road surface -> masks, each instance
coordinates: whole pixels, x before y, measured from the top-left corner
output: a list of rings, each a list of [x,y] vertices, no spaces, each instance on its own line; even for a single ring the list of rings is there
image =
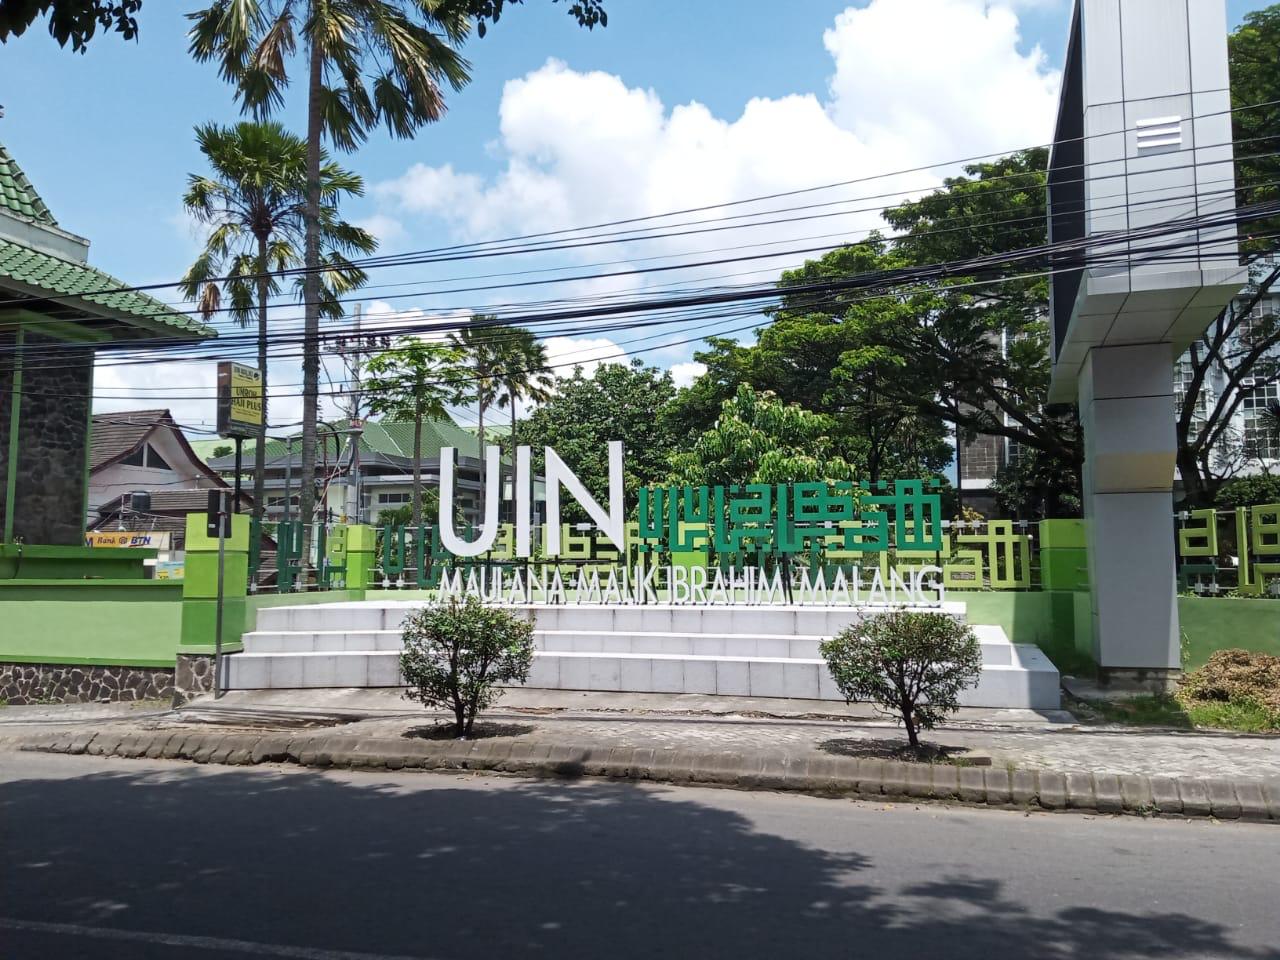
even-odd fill
[[[217,768],[155,762],[0,753],[0,958],[45,958],[382,960],[539,957],[556,958],[888,958],[1100,960],[1135,957],[1280,958],[1280,826],[1103,818],[816,799],[798,796],[586,781],[573,783],[437,774],[331,773],[275,768]]]

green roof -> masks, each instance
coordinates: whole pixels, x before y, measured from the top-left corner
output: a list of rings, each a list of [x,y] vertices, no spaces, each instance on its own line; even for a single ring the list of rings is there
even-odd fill
[[[414,425],[412,421],[365,421],[360,444],[361,456],[375,454],[412,460]],[[451,419],[424,421],[421,446],[424,459],[436,457],[443,446],[456,447],[462,456],[478,457],[478,441],[475,435],[462,428]],[[268,462],[286,457],[288,450],[286,441],[278,439],[268,439],[266,446],[266,458]],[[322,459],[318,446],[323,443],[330,459],[333,451],[333,435],[322,426],[318,432],[317,459]],[[339,431],[342,450],[346,451],[350,435],[343,433],[350,425],[349,419],[329,422]],[[255,445],[252,440],[248,439],[243,444],[242,455],[244,464],[251,464]],[[294,435],[293,453],[296,458],[300,453],[301,433]],[[217,458],[217,469],[225,469],[230,457]],[[220,445],[231,441],[221,440]]]
[[[178,313],[157,299],[138,291],[100,292],[116,290],[128,286],[121,281],[90,266],[61,258],[0,237],[0,281],[9,279],[43,291],[51,298],[61,295],[75,297],[92,304],[100,306],[128,321],[141,321],[146,325],[158,325],[196,336],[211,336],[214,332],[193,316]]]
[[[51,226],[57,226],[57,222],[26,176],[4,147],[0,144],[0,208],[29,220]]]

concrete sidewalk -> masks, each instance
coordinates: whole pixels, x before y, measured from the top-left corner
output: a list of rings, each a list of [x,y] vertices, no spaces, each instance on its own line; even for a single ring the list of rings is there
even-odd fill
[[[393,690],[232,693],[216,702],[206,697],[174,712],[145,706],[124,710],[108,705],[21,707],[0,710],[0,747],[127,757],[175,758],[224,763],[288,762],[306,765],[470,770],[550,776],[600,776],[863,796],[948,800],[1011,807],[1280,820],[1280,737],[1084,726],[1066,712],[966,710],[925,738],[950,754],[947,763],[901,763],[893,751],[906,741],[901,730],[866,704],[844,705],[803,701],[513,690],[483,719],[485,735],[467,742],[439,739],[442,716],[430,714]]]

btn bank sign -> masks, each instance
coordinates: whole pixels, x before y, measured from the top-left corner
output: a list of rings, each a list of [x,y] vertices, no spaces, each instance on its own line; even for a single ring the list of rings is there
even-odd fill
[[[441,448],[437,556],[442,560],[512,559],[511,570],[491,564],[456,564],[440,578],[441,595],[474,595],[497,603],[596,603],[753,604],[786,603],[940,605],[946,598],[937,554],[943,547],[941,500],[937,482],[900,480],[889,483],[825,482],[686,487],[648,487],[637,491],[637,519],[627,522],[623,443],[608,443],[608,498],[602,505],[552,448],[545,448],[546,522],[535,531],[530,447],[517,446],[512,496],[513,523],[499,524],[500,453],[498,447],[487,446],[484,515],[478,529],[460,532],[455,522],[456,449]],[[562,489],[586,512],[608,552],[594,561],[562,517]]]

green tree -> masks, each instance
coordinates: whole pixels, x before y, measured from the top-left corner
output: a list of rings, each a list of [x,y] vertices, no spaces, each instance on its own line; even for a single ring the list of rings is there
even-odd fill
[[[863,618],[820,646],[833,680],[848,702],[867,700],[874,702],[881,710],[904,722],[912,751],[921,751],[918,729],[932,729],[959,708],[959,694],[980,681],[982,666],[981,650],[973,630],[961,620],[945,613],[898,610]]]
[[[1231,88],[1233,138],[1236,142],[1236,173],[1239,205],[1280,200],[1280,55],[1280,3],[1249,13],[1228,41]],[[1250,225],[1249,232],[1260,239],[1243,238],[1242,247],[1250,254],[1276,249],[1274,236],[1261,240],[1261,235],[1280,232],[1280,219]]]
[[[580,367],[575,367],[571,376],[557,379],[551,396],[516,425],[516,442],[531,446],[536,470],[543,470],[543,447],[552,447],[573,469],[593,495],[601,498],[608,489],[607,443],[612,440],[622,441],[625,451],[625,485],[628,510],[635,506],[638,489],[665,479],[668,458],[679,442],[662,415],[667,404],[674,398],[676,390],[669,372],[646,366],[638,358],[629,363],[603,363],[588,377]],[[568,503],[565,510],[578,508]]]
[[[491,315],[475,314],[468,323],[450,336],[450,341],[468,366],[459,393],[459,398],[477,407],[477,436],[480,453],[479,481],[480,485],[479,502],[482,508],[487,495],[485,446],[486,442],[486,413],[502,394],[505,361],[499,344],[511,328],[497,322],[497,318]]]
[[[671,482],[694,486],[834,481],[854,479],[856,469],[836,454],[830,436],[833,425],[830,418],[807,410],[795,404],[785,404],[770,392],[759,393],[744,383],[732,399],[723,402],[721,415],[710,429],[695,439],[689,449],[669,456]]]
[[[49,18],[48,31],[61,46],[71,43],[73,51],[83,53],[99,28],[120,33],[124,39],[134,39],[138,32],[135,14],[141,9],[141,0],[5,0],[0,6],[0,42],[6,42],[12,37],[21,36],[39,18],[47,14]]]
[[[502,391],[497,398],[498,407],[507,407],[510,417],[509,454],[511,477],[515,475],[517,436],[517,407],[520,400],[526,400],[534,404],[544,403],[552,396],[554,377],[548,368],[548,360],[546,348],[532,331],[519,327],[507,326],[495,344]]]
[[[303,397],[301,504],[303,518],[311,517],[315,493],[315,456],[319,395],[319,325],[321,314],[321,193],[322,141],[326,138],[340,150],[355,151],[375,127],[385,126],[394,137],[410,138],[424,125],[439,119],[446,109],[444,87],[459,90],[469,79],[468,64],[458,51],[474,24],[498,19],[504,0],[215,0],[209,7],[191,14],[190,51],[199,62],[216,61],[222,77],[232,84],[242,109],[260,118],[283,107],[299,36],[304,44],[308,192],[304,209],[304,272]],[[600,0],[580,0],[568,9],[584,27],[606,24]]]
[[[400,667],[408,689],[406,696],[427,706],[451,709],[455,717],[454,735],[461,740],[471,735],[477,714],[501,698],[503,686],[526,682],[534,657],[533,623],[518,613],[485,604],[472,595],[460,601],[454,596],[448,603],[412,611],[405,622]]]
[[[257,357],[263,385],[263,420],[254,446],[254,515],[261,520],[266,505],[264,488],[268,369],[268,304],[280,291],[277,273],[300,265],[306,183],[306,144],[277,122],[243,123],[225,127],[210,123],[196,128],[197,142],[210,167],[210,174],[190,174],[183,202],[188,214],[209,229],[204,247],[178,287],[185,298],[196,302],[206,320],[225,310],[241,327],[257,321]],[[322,289],[327,312],[340,314],[339,296],[364,284],[367,275],[352,263],[350,256],[373,253],[378,243],[368,232],[341,221],[337,211],[340,197],[364,193],[361,178],[325,158],[321,168],[321,199]]]
[[[414,426],[412,488],[412,521],[415,528],[423,524],[423,496],[421,471],[423,422],[428,419],[443,419],[448,416],[447,405],[458,401],[456,382],[464,373],[460,369],[461,353],[445,344],[413,338],[403,338],[392,349],[371,358],[366,365],[367,379],[365,387],[373,413],[413,420]]]

